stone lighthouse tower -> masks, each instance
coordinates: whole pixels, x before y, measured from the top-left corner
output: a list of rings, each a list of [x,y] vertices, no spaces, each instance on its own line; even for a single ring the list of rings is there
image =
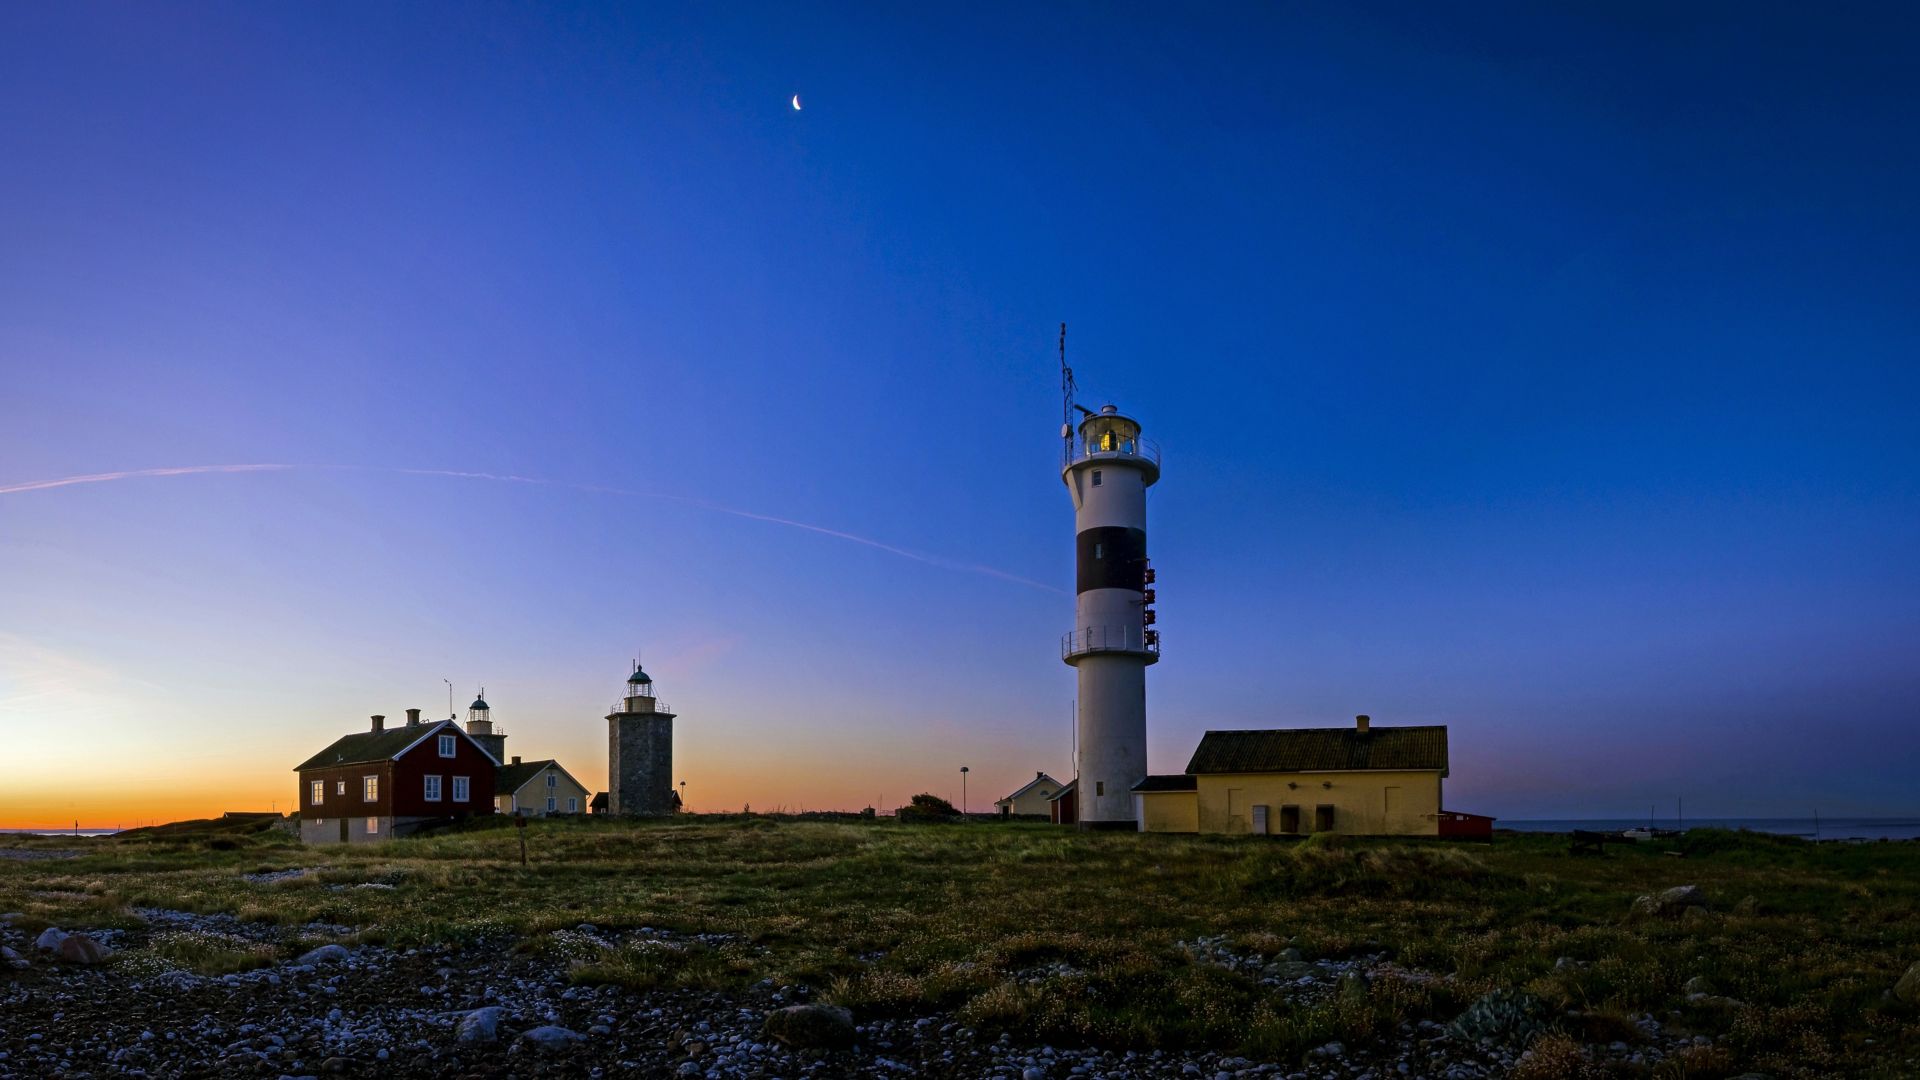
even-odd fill
[[[622,703],[606,718],[609,722],[609,763],[608,812],[618,815],[668,815],[675,811],[672,771],[672,725],[674,717],[668,706],[654,697],[652,681],[635,660],[632,672],[626,681]]]
[[[1133,787],[1147,775],[1145,672],[1159,657],[1159,634],[1154,628],[1154,573],[1146,557],[1146,491],[1161,475],[1157,448],[1140,440],[1140,424],[1108,404],[1095,413],[1071,403],[1071,372],[1064,369],[1070,407],[1084,414],[1076,432],[1070,423],[1062,427],[1065,446],[1063,476],[1076,510],[1076,622],[1062,641],[1062,659],[1077,670],[1077,800],[1080,828],[1136,828]]]

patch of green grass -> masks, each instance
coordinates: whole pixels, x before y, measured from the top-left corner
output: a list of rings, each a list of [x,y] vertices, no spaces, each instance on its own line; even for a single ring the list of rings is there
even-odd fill
[[[272,964],[277,958],[277,949],[273,946],[230,935],[199,931],[163,932],[154,936],[149,945],[152,954],[172,965],[206,976],[218,976],[250,970]]]

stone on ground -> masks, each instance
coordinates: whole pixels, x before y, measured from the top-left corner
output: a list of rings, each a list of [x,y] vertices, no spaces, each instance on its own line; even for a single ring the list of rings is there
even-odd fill
[[[786,1007],[769,1013],[764,1028],[768,1035],[796,1049],[831,1049],[847,1047],[855,1043],[856,1033],[851,1012],[843,1007],[821,1004],[805,1004]]]
[[[57,950],[60,944],[68,935],[56,927],[47,927],[38,937],[35,942],[35,947],[41,950],[50,952]]]
[[[21,970],[28,967],[29,963],[21,954],[9,947],[0,947],[0,963],[14,970]]]
[[[112,955],[111,950],[93,939],[83,934],[73,934],[62,938],[55,955],[63,962],[87,965],[96,964],[102,962]]]
[[[522,1041],[541,1049],[552,1050],[565,1048],[586,1040],[585,1036],[566,1028],[555,1025],[545,1025],[525,1031],[520,1037]]]
[[[1920,961],[1915,961],[1906,971],[1894,987],[1893,992],[1896,998],[1909,1004],[1920,1005]]]
[[[474,1010],[466,1014],[460,1021],[456,1034],[456,1041],[463,1043],[492,1043],[499,1039],[498,1026],[503,1009],[497,1005]]]
[[[343,946],[336,944],[327,944],[311,950],[299,957],[297,963],[305,965],[315,965],[329,962],[346,961],[350,955],[349,951]]]
[[[1664,918],[1679,918],[1689,909],[1704,909],[1708,907],[1704,894],[1697,886],[1686,885],[1670,888],[1658,893],[1637,897],[1634,901],[1631,910],[1634,915]]]

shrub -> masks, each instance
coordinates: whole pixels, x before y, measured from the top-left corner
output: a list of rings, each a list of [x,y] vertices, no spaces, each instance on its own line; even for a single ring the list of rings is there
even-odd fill
[[[937,796],[923,792],[912,797],[908,806],[900,809],[899,816],[904,819],[934,820],[955,818],[959,816],[959,812],[949,801]]]

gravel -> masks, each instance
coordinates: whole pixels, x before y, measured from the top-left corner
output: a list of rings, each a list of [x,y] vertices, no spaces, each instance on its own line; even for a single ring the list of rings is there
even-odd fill
[[[0,943],[30,957],[26,970],[0,969],[0,1077],[268,1077],[322,1075],[461,1078],[498,1076],[767,1078],[916,1076],[1048,1080],[1179,1077],[1350,1080],[1416,1077],[1476,1080],[1507,1075],[1520,1056],[1516,1048],[1464,1042],[1429,1020],[1402,1025],[1391,1037],[1362,1044],[1327,1043],[1298,1061],[1262,1062],[1217,1052],[1126,1051],[1039,1045],[1014,1035],[977,1033],[948,1014],[853,1018],[852,1046],[796,1049],[769,1035],[768,1017],[797,1004],[813,1004],[812,987],[764,982],[733,992],[668,989],[645,991],[571,984],[564,958],[514,948],[515,939],[503,936],[457,947],[322,946],[293,962],[216,978],[168,966],[145,948],[154,935],[181,931],[226,934],[258,941],[344,935],[346,927],[283,927],[149,908],[141,931],[74,930],[114,947],[117,955],[104,964],[75,967],[31,951],[28,934],[0,925]],[[1396,968],[1378,953],[1336,958],[1269,958],[1236,952],[1221,938],[1187,943],[1196,960],[1244,971],[1286,998],[1313,1000],[1338,994],[1343,980],[1440,977]],[[1599,1062],[1645,1072],[1697,1037],[1645,1016],[1636,1041],[1591,1048]],[[584,925],[566,934],[613,942],[658,941],[669,945],[697,940],[652,930],[620,931]]]

